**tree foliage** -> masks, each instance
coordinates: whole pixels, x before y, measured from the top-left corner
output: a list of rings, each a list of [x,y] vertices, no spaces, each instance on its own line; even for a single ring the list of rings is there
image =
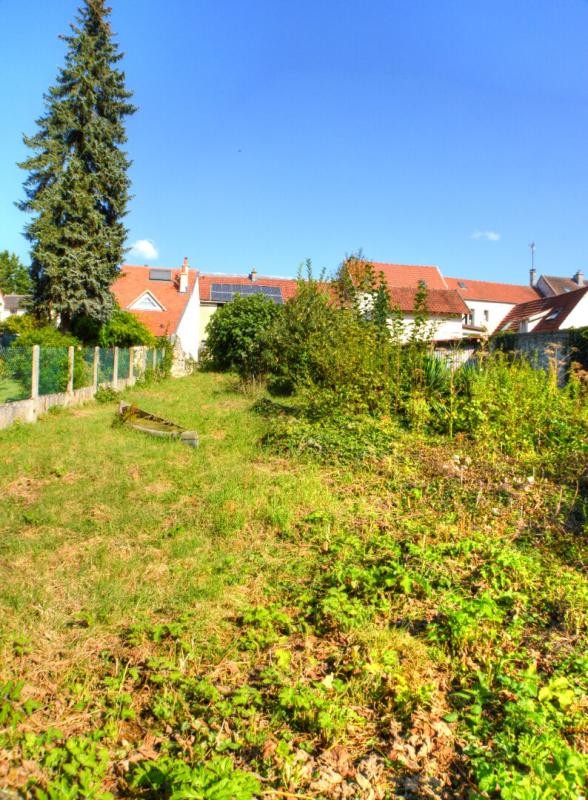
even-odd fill
[[[31,289],[31,281],[29,271],[21,261],[17,255],[6,250],[0,252],[0,291],[4,294],[16,294],[25,295],[30,293]]]
[[[63,37],[67,45],[65,65],[60,71],[56,83],[45,96],[45,113],[37,122],[37,133],[24,137],[25,144],[34,153],[19,165],[29,173],[24,185],[26,198],[19,206],[33,217],[24,230],[32,248],[33,304],[38,317],[59,317],[62,330],[69,330],[74,319],[80,314],[104,323],[111,315],[115,306],[110,288],[123,257],[126,232],[123,222],[129,198],[128,158],[122,147],[126,140],[124,118],[136,111],[129,101],[131,94],[125,87],[124,72],[117,66],[122,57],[115,42],[108,20],[110,11],[103,0],[84,0],[70,35]]]
[[[120,347],[124,348],[142,345],[152,347],[156,345],[156,339],[146,326],[133,313],[120,309],[116,309],[110,320],[101,327],[98,337],[98,343],[103,347]]]
[[[273,324],[281,309],[262,293],[242,297],[237,295],[234,300],[219,308],[212,317],[207,327],[207,348],[210,361],[214,367],[223,370],[235,370],[243,380],[254,380],[264,376],[268,372],[269,334]]]

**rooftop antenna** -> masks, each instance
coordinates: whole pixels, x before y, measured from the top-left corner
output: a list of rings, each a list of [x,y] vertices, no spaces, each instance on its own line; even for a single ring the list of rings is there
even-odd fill
[[[531,287],[535,287],[537,282],[536,277],[535,261],[534,259],[536,246],[534,242],[530,242],[529,246],[531,253],[531,265],[529,282]]]

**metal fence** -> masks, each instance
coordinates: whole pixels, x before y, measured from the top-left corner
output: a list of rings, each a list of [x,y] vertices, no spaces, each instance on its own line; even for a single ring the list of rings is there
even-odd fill
[[[0,405],[19,401],[60,394],[72,394],[79,389],[94,390],[100,386],[111,386],[115,388],[140,378],[150,371],[160,371],[165,357],[164,349],[141,347],[128,348],[68,347],[23,347],[14,343],[8,346],[0,346]]]

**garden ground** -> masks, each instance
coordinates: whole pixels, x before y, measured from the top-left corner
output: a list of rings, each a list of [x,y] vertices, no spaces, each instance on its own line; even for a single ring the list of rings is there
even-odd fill
[[[346,423],[338,429],[304,426],[292,407],[239,393],[230,377],[203,373],[130,391],[131,401],[199,432],[202,446],[196,451],[112,425],[115,405],[92,405],[48,415],[35,426],[16,426],[0,434],[2,487],[0,558],[0,787],[24,788],[36,798],[184,797],[244,800],[255,796],[335,798],[436,797],[577,798],[586,775],[586,628],[588,620],[585,536],[586,488],[580,475],[561,484],[529,473],[528,464],[487,453],[465,441],[440,442],[405,433],[393,424]]]

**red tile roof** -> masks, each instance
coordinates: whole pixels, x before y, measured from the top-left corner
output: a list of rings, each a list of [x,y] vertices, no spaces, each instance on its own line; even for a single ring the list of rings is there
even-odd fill
[[[126,309],[148,290],[166,310],[160,311],[139,310],[131,312],[142,321],[155,336],[173,335],[176,331],[190,297],[194,289],[196,277],[196,270],[190,269],[188,273],[188,290],[184,293],[179,293],[178,286],[180,269],[170,269],[172,281],[154,281],[149,279],[149,272],[154,269],[166,269],[146,266],[123,265],[119,275],[112,287],[112,291],[120,307]]]
[[[253,284],[250,278],[246,276],[229,275],[199,274],[199,292],[201,301],[211,301],[211,284],[225,284],[249,286]],[[278,278],[268,277],[257,275],[255,282],[256,286],[279,287],[282,291],[282,296],[284,301],[288,300],[296,294],[297,286],[297,280],[289,278]]]
[[[516,304],[535,300],[540,297],[538,291],[529,285],[518,285],[502,283],[447,277],[446,282],[449,288],[456,290],[464,300],[476,300],[488,302],[507,303]]]
[[[437,266],[421,265],[408,265],[368,261],[372,265],[376,274],[383,273],[387,284],[389,288],[397,287],[402,288],[417,288],[420,282],[425,282],[427,289],[447,289],[448,287],[444,278]]]
[[[559,330],[562,324],[581,299],[588,293],[588,286],[568,293],[524,303],[517,305],[507,314],[498,327],[498,332],[507,330],[518,331],[520,323],[531,318],[541,317],[539,323],[533,328],[531,332],[550,332]],[[557,316],[550,320],[546,319],[551,313],[557,311]]]
[[[469,313],[469,309],[456,291],[445,289],[427,289],[426,302],[426,306],[429,313],[434,314],[456,316],[461,316]],[[413,288],[401,287],[391,287],[390,292],[392,306],[396,306],[403,312],[411,313],[414,309],[417,290]]]

